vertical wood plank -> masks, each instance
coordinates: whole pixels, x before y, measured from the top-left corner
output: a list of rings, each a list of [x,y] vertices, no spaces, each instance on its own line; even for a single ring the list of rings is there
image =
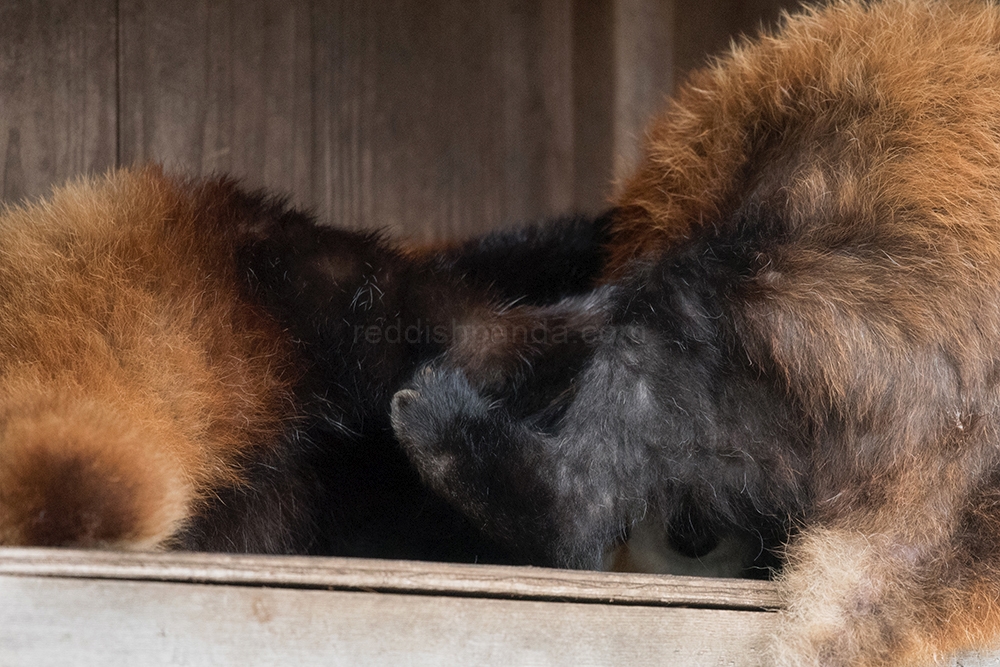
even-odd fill
[[[375,226],[422,239],[469,234],[507,221],[565,210],[573,204],[571,52],[571,0],[524,1],[443,0],[421,3],[393,0],[376,3],[349,0],[313,4],[307,0],[177,1],[122,0],[122,153],[125,163],[153,159],[199,174],[221,169],[247,178],[251,183],[286,190],[336,223],[352,227]]]
[[[197,174],[229,172],[245,178],[251,184],[296,194],[300,202],[311,204],[312,130],[313,111],[310,95],[310,55],[311,15],[308,2],[289,2],[177,0],[167,3],[150,0],[121,0],[121,130],[122,162],[128,164],[156,159],[173,168]]]
[[[573,166],[574,137],[573,124],[573,3],[569,0],[548,0],[544,2],[518,0],[510,3],[502,17],[504,70],[505,126],[504,145],[514,153],[507,158],[505,200],[519,204],[507,217],[522,218],[566,212],[574,203]],[[538,174],[533,178],[523,178],[532,171]]]
[[[22,198],[43,195],[52,184],[77,174],[104,170],[114,165],[116,154],[116,63],[115,0],[1,0],[0,5],[0,183],[0,200],[11,204]]]
[[[674,3],[657,0],[617,0],[615,15],[615,44],[614,55],[617,81],[614,111],[613,141],[615,148],[612,167],[615,180],[625,178],[637,164],[645,129],[653,115],[662,109],[674,84],[674,49],[677,42],[674,35]]]
[[[739,30],[739,10],[740,0],[717,0],[707,3],[696,0],[673,0],[675,16],[675,28],[674,65],[676,81],[680,83],[684,78],[685,73],[704,64],[708,56],[719,52],[724,49]]]
[[[574,204],[579,210],[591,212],[598,211],[607,205],[611,196],[612,170],[615,152],[615,105],[618,68],[612,55],[615,51],[615,40],[622,38],[615,32],[615,14],[617,0],[576,0],[574,4],[573,63],[572,69],[574,113]]]
[[[739,34],[755,34],[762,25],[773,25],[781,8],[791,8],[798,4],[796,0],[714,0],[705,3],[688,0],[578,0],[574,5],[574,63],[573,67],[575,118],[575,205],[583,210],[594,211],[605,205],[614,194],[614,184],[628,175],[640,158],[640,149],[649,121],[664,106],[671,91],[690,69],[700,66],[712,55],[721,51]]]
[[[607,206],[613,197],[615,182],[628,174],[638,160],[641,143],[651,116],[662,107],[673,85],[674,36],[673,3],[660,0],[577,0],[574,6],[574,64],[573,68],[575,116],[575,205],[583,211],[596,211]]]
[[[714,0],[707,2],[688,0],[614,0],[613,18],[614,34],[611,60],[614,68],[611,118],[612,174],[615,181],[626,178],[640,158],[640,150],[650,119],[664,107],[669,94],[677,83],[683,81],[689,71],[704,64],[711,56],[721,53],[741,34],[754,35],[763,27],[775,25],[781,9],[793,9],[800,0]],[[600,3],[582,3],[590,13],[601,13]]]
[[[434,0],[428,3],[289,0],[121,0],[119,27],[115,0],[4,2],[0,2],[0,198],[6,201],[43,193],[52,182],[114,165],[117,152],[124,163],[155,159],[196,174],[225,170],[287,193],[342,225],[383,227],[422,239],[465,235],[511,221],[575,209],[596,210],[608,200],[611,180],[629,169],[647,116],[657,108],[675,73],[699,63],[707,52],[723,47],[732,34],[771,19],[788,0],[717,0],[711,4],[649,0],[502,0]],[[120,106],[115,65],[121,69]]]
[[[713,0],[709,3],[698,0],[673,0],[674,7],[676,43],[674,71],[677,80],[683,80],[685,73],[704,64],[707,58],[726,49],[732,40],[741,35],[753,36],[759,33],[761,27],[775,26],[781,10],[793,10],[803,4],[815,3],[815,0]]]
[[[570,207],[572,196],[572,107],[570,85],[570,6],[568,0],[547,0],[543,2],[444,0],[422,3],[389,1],[336,6],[340,13],[321,22],[316,59],[319,96],[330,98],[319,118],[317,142],[325,152],[319,164],[317,190],[339,224],[385,226],[406,235],[427,239],[462,235],[491,228],[502,222],[541,215]]]

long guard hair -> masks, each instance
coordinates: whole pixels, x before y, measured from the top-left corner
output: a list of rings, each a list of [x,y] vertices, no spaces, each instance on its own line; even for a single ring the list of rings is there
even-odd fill
[[[0,211],[0,544],[321,554],[509,562],[511,556],[423,486],[393,437],[388,417],[390,396],[418,363],[439,353],[452,337],[452,322],[468,311],[488,311],[512,302],[544,304],[590,287],[605,260],[606,218],[569,218],[428,249],[400,247],[377,234],[328,227],[270,194],[248,191],[229,178],[184,179],[153,166],[121,170],[58,188],[49,198]],[[502,268],[511,260],[534,269],[512,273]]]
[[[617,199],[604,286],[536,313],[506,311],[541,328],[550,316],[565,324],[578,368],[548,390],[549,402],[526,412],[516,397],[532,383],[530,349],[541,360],[565,346],[563,341],[505,343],[470,356],[454,349],[418,372],[393,401],[395,428],[427,483],[510,548],[536,564],[597,568],[637,521],[655,519],[671,532],[750,537],[782,563],[779,582],[788,604],[764,665],[858,666],[940,664],[956,651],[1000,646],[1000,9],[994,2],[887,0],[880,2],[837,1],[788,17],[779,31],[741,44],[687,82],[651,126],[643,162]]]

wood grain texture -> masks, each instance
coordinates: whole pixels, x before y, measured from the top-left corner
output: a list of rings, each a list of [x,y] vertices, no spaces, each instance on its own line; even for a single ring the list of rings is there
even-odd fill
[[[641,157],[641,147],[650,119],[664,107],[671,91],[694,68],[702,66],[710,56],[726,49],[730,41],[742,34],[755,35],[761,27],[775,25],[780,9],[793,9],[800,0],[714,0],[710,2],[646,0],[577,0],[574,9],[574,89],[576,133],[575,154],[575,205],[583,210],[596,210],[613,198],[616,184],[626,178]]]
[[[613,56],[615,49],[615,10],[619,0],[574,0],[573,49],[572,77],[573,82],[574,130],[574,204],[582,211],[598,211],[607,206],[612,194],[611,188],[615,150],[615,111],[617,67]]]
[[[657,0],[615,0],[615,17],[614,59],[616,71],[613,138],[615,148],[612,163],[612,175],[615,182],[625,179],[638,164],[641,157],[640,150],[650,118],[662,109],[674,85],[674,73],[675,49],[678,41],[674,33],[674,3]]]
[[[376,224],[418,238],[454,237],[485,230],[507,222],[563,211],[572,205],[572,109],[570,87],[569,1],[558,0],[540,2],[440,0],[421,4],[396,0],[382,3],[359,3],[323,25],[339,26],[317,46],[321,94],[334,96],[345,112],[322,116],[316,139],[326,152],[317,163],[320,191],[335,220],[351,224]]]
[[[74,664],[79,667],[127,665],[453,665],[548,665],[552,666],[625,665],[741,666],[762,667],[762,651],[779,618],[774,612],[545,600],[284,587],[0,574],[0,664],[8,667]],[[969,655],[950,662],[956,667],[998,667],[998,656]]]
[[[747,659],[756,655],[775,617],[773,613],[662,608],[332,591],[255,588],[145,582],[65,580],[0,576],[0,663],[8,667],[71,664],[79,667],[121,665],[381,665],[490,666],[683,665],[687,667],[750,664]]]
[[[482,231],[503,222],[568,210],[572,203],[571,0],[519,1],[447,0],[419,3],[396,0],[374,3],[355,0],[315,3],[305,0],[177,1],[122,0],[121,23],[122,47],[122,156],[125,163],[153,159],[197,174],[221,169],[246,177],[253,183],[293,193],[296,201],[347,227],[376,226],[424,239]]]
[[[715,0],[707,3],[701,0],[672,0],[676,43],[674,49],[674,73],[677,81],[683,81],[686,72],[704,65],[708,58],[727,49],[731,41],[742,36],[755,36],[763,28],[774,27],[777,23],[780,12],[784,10],[791,11],[804,4],[815,4],[817,0]]]
[[[115,165],[156,159],[177,170],[199,174],[224,171],[246,178],[248,183],[291,194],[295,202],[347,227],[378,227],[421,240],[466,236],[505,224],[571,210],[597,211],[610,199],[613,181],[633,164],[645,121],[671,86],[675,70],[690,66],[740,28],[774,12],[779,1],[689,3],[654,0],[432,0],[428,2],[343,0],[136,0],[30,1],[0,0],[0,168],[0,195],[6,202],[45,192],[50,183]]]
[[[8,203],[45,194],[51,185],[83,173],[104,171],[116,162],[116,0],[0,0],[0,201]]]
[[[153,160],[162,161],[169,167],[197,174],[225,171],[250,178],[253,183],[300,194],[308,200],[312,151],[311,60],[311,16],[308,2],[213,2],[202,0],[175,0],[171,2],[122,0],[120,15],[121,49],[121,157],[124,164]]]
[[[755,610],[775,609],[781,604],[773,584],[761,581],[578,571],[528,567],[469,565],[365,559],[235,555],[192,553],[130,553],[60,549],[0,548],[0,575],[104,579],[118,579],[300,587],[551,600]]]

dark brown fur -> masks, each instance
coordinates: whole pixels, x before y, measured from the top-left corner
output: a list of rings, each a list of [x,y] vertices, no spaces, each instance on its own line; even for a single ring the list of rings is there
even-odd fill
[[[233,249],[239,230],[210,212],[226,201],[212,186],[189,186],[151,169],[123,173],[98,183],[82,183],[59,190],[51,201],[6,211],[0,223],[0,417],[0,542],[150,547],[165,544],[218,488],[241,483],[241,462],[258,448],[274,447],[284,430],[298,370],[290,344],[275,321],[245,297],[246,285],[235,264]]]
[[[508,560],[508,556],[451,507],[427,492],[398,447],[388,421],[389,397],[417,363],[438,353],[451,340],[456,326],[509,301],[544,304],[590,286],[603,262],[604,221],[580,218],[500,233],[422,252],[400,250],[376,234],[328,228],[266,193],[247,192],[230,179],[185,180],[149,167],[119,171],[57,189],[49,199],[0,213],[0,544],[164,548],[472,560]],[[508,277],[504,267],[510,258],[541,268]]]
[[[1000,7],[986,3],[889,0],[880,3],[838,2],[791,17],[780,32],[743,44],[691,79],[652,126],[642,166],[625,185],[613,234],[608,285],[577,306],[603,321],[609,335],[592,346],[554,421],[506,413],[495,374],[484,378],[447,358],[420,374],[394,405],[395,427],[431,485],[536,563],[595,567],[636,520],[654,518],[672,531],[690,521],[719,534],[755,535],[786,562],[780,582],[788,603],[766,665],[938,665],[954,652],[1000,645],[1000,373]]]

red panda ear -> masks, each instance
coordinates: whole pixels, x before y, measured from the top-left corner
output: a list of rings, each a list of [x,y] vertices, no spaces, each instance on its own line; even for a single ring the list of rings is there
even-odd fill
[[[32,403],[19,402],[15,413],[11,413],[0,428],[0,544],[18,545],[137,548],[144,549],[160,547],[175,533],[189,513],[195,493],[157,434],[139,432],[130,421],[88,400],[63,397],[55,401],[48,398]]]

